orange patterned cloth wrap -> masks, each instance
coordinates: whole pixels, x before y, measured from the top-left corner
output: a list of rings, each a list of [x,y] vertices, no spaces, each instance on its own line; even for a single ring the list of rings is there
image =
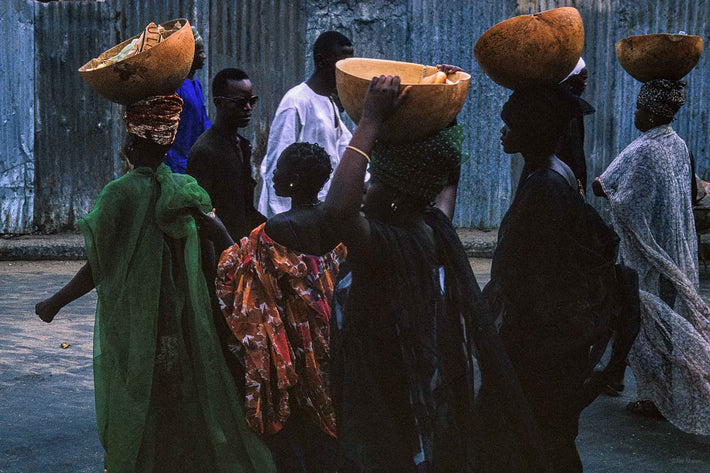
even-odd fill
[[[330,396],[329,365],[330,358],[329,339],[330,304],[340,263],[346,256],[346,248],[342,243],[324,257],[297,253],[273,241],[265,232],[263,223],[239,242],[223,252],[219,262],[216,285],[221,307],[230,329],[244,347],[246,419],[252,429],[261,434],[275,434],[283,428],[290,414],[292,403],[305,411],[310,419],[329,435],[336,437],[335,413]]]
[[[124,119],[128,132],[162,145],[171,145],[177,133],[183,101],[176,93],[168,96],[152,96],[129,105],[125,108]]]

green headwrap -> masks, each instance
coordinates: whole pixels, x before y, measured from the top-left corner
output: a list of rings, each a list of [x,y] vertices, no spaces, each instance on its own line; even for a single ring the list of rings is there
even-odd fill
[[[412,197],[429,202],[435,198],[444,187],[452,171],[469,157],[462,152],[462,143],[465,136],[464,126],[460,124],[445,129],[437,134],[423,141],[399,144],[395,144],[378,141],[375,145],[372,153],[369,171],[373,178],[398,190]]]

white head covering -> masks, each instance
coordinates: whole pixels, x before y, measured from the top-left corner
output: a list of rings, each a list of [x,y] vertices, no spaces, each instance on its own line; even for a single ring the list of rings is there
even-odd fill
[[[582,69],[586,67],[586,64],[582,57],[580,57],[578,62],[573,70],[564,80],[559,83],[561,83],[565,81],[571,77],[578,74],[582,71]]]

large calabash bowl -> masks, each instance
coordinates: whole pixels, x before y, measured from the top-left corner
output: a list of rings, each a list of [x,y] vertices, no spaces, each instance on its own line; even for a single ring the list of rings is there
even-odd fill
[[[177,21],[183,26],[155,46],[136,55],[107,66],[96,68],[102,60],[115,56],[131,41],[140,35],[135,36],[113,47],[79,68],[80,75],[91,88],[109,100],[124,105],[130,104],[154,95],[169,95],[175,92],[187,76],[191,67],[195,51],[194,39],[189,22],[185,19],[175,19],[162,24],[165,29],[172,29]]]
[[[421,140],[430,136],[447,127],[459,113],[466,98],[471,75],[461,71],[447,76],[453,84],[418,84],[421,78],[438,72],[436,67],[412,63],[375,59],[349,58],[336,62],[336,78],[338,95],[346,111],[355,123],[358,123],[362,115],[363,102],[371,80],[375,76],[386,75],[399,76],[401,80],[400,90],[411,84],[407,99],[389,120],[384,123],[379,136],[383,141],[398,143]]]
[[[523,15],[514,17],[499,23],[488,29],[477,41],[474,48],[474,54],[481,68],[493,81],[502,86],[513,90],[527,87],[559,84],[574,69],[582,53],[584,42],[584,29],[582,19],[576,8],[565,7],[546,11],[533,15]]]
[[[661,79],[680,80],[690,72],[697,64],[701,56],[703,48],[703,41],[700,36],[677,34],[649,34],[647,35],[632,36],[619,40],[615,45],[616,55],[622,67],[633,77],[642,82],[647,82],[654,79]]]

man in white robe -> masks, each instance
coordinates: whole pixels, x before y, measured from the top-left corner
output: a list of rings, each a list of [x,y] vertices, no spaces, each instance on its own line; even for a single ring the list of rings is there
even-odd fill
[[[320,35],[314,44],[313,52],[315,67],[315,72],[308,80],[290,89],[283,97],[271,125],[266,154],[259,169],[263,180],[259,201],[258,210],[268,218],[276,214],[287,211],[290,207],[289,198],[280,197],[275,194],[273,187],[273,176],[277,161],[282,151],[291,144],[297,142],[315,143],[324,148],[329,155],[333,169],[337,167],[341,157],[352,136],[341,117],[341,106],[336,94],[335,63],[339,60],[353,56],[353,48],[350,40],[338,32],[329,31]],[[323,200],[327,194],[330,184],[329,179],[319,194],[319,199]]]

